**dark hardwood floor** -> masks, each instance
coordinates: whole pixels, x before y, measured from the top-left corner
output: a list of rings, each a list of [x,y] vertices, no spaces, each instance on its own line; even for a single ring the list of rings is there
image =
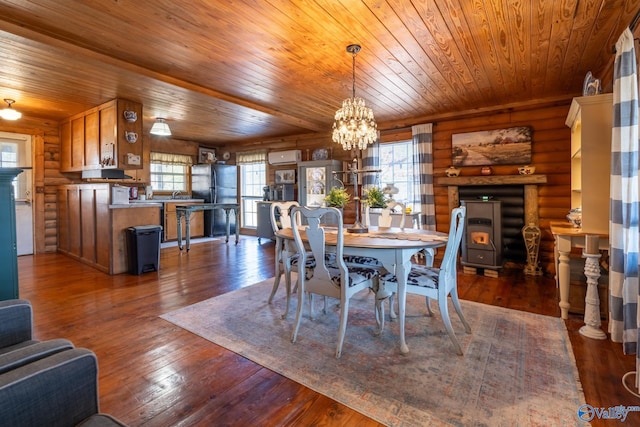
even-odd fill
[[[77,346],[92,349],[98,355],[101,410],[117,417],[131,426],[269,426],[273,425],[318,426],[373,426],[379,424],[365,416],[159,318],[161,314],[273,277],[273,242],[242,235],[239,245],[217,241],[193,245],[189,254],[174,248],[161,249],[160,271],[138,275],[109,276],[60,254],[19,257],[20,297],[29,299],[34,307],[35,334],[38,339],[68,338]],[[621,378],[627,372],[635,369],[633,356],[623,356],[620,344],[584,338],[577,332],[582,323],[581,316],[573,315],[566,322],[587,402],[595,408],[606,408],[622,405],[639,405],[639,401],[622,387]],[[559,317],[555,281],[551,278],[525,276],[517,269],[509,269],[498,279],[459,273],[460,298],[514,309]],[[626,425],[640,425],[640,412],[627,415]],[[593,426],[620,425],[621,421],[594,419]]]

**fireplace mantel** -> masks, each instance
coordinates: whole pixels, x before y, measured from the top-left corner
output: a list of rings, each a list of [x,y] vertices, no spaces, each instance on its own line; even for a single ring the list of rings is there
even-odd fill
[[[516,185],[539,184],[545,184],[547,181],[547,176],[539,174],[533,174],[529,175],[487,175],[469,176],[447,177],[436,177],[436,184],[442,186],[467,186],[490,185]]]
[[[525,225],[532,225],[539,226],[538,201],[538,184],[545,184],[548,176],[540,174],[533,174],[529,175],[491,175],[469,176],[447,177],[436,177],[436,185],[448,187],[448,192],[449,212],[460,204],[458,187],[463,186],[483,186],[491,185],[495,186],[506,185],[524,185]]]

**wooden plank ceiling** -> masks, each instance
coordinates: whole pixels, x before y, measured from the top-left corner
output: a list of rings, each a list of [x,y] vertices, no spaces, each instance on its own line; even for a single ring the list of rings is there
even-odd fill
[[[563,100],[581,94],[585,73],[610,77],[613,46],[625,27],[629,26],[640,9],[640,0],[265,0],[258,1],[166,0],[97,0],[71,1],[49,0],[0,0],[0,98],[15,98],[15,108],[28,115],[57,121],[119,96],[144,103],[144,127],[147,132],[156,117],[165,117],[176,138],[214,144],[262,140],[313,132],[329,132],[336,109],[352,92],[352,57],[344,50],[348,44],[357,43],[363,47],[356,59],[356,95],[364,98],[373,111],[381,129],[433,120],[466,111],[549,100]]]

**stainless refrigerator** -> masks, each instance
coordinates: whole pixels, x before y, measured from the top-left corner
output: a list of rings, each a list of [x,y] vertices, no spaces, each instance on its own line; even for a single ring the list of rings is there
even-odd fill
[[[234,165],[218,164],[201,164],[192,166],[191,175],[191,181],[192,197],[196,199],[204,199],[206,203],[238,203],[237,176],[237,167]],[[204,211],[204,228],[206,236],[211,236],[224,235],[226,232],[226,220],[225,211],[218,209]],[[231,212],[230,217],[230,234],[236,233],[235,232],[237,218]]]

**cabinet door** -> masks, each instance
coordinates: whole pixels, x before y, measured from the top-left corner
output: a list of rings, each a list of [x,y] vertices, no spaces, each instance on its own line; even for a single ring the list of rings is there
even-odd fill
[[[84,164],[84,115],[71,120],[70,151],[68,171],[82,171]]]
[[[99,135],[100,131],[99,124],[99,112],[97,111],[85,115],[85,132],[84,155],[84,164],[85,168],[94,169],[100,168],[100,148]]]
[[[110,103],[109,105],[99,111],[99,116],[100,134],[99,138],[101,163],[105,166],[116,166],[116,131],[117,127],[116,112],[116,108],[115,103]]]
[[[71,166],[71,154],[72,150],[71,131],[71,125],[70,121],[66,121],[61,124],[60,133],[61,146],[60,167],[61,172],[67,172],[72,171]]]

